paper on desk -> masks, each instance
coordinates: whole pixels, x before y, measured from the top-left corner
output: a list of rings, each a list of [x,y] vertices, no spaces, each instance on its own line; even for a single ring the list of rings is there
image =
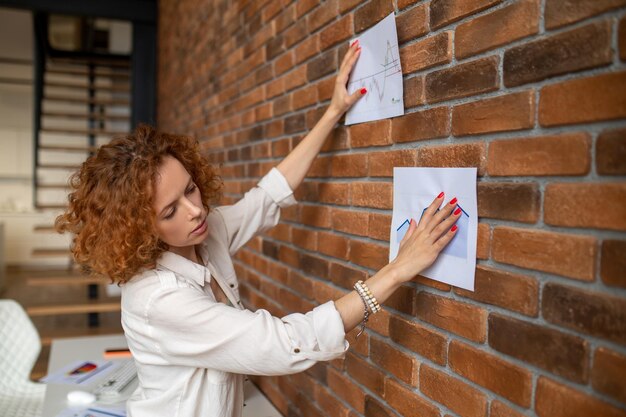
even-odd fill
[[[392,261],[397,255],[400,242],[408,229],[410,218],[418,222],[423,212],[442,190],[446,194],[441,208],[456,196],[459,206],[463,211],[456,223],[459,228],[452,240],[444,249],[434,264],[422,272],[423,276],[458,287],[473,291],[476,261],[477,229],[476,168],[401,168],[395,167],[393,185],[394,189],[392,222],[390,236],[390,251],[389,260]]]
[[[404,114],[402,73],[399,54],[395,16],[392,12],[387,17],[355,39],[351,40],[350,44],[357,40],[362,49],[358,60],[351,74],[348,85],[348,92],[352,93],[363,88],[367,89],[368,93],[347,111],[345,125],[388,118]]]
[[[81,385],[91,383],[93,377],[99,378],[111,372],[114,368],[114,362],[101,360],[89,361],[81,360],[69,364],[60,370],[50,374],[40,379],[41,382],[48,383],[72,384]]]
[[[126,417],[126,411],[124,407],[110,407],[92,406],[88,408],[82,407],[67,408],[55,416],[57,417]]]

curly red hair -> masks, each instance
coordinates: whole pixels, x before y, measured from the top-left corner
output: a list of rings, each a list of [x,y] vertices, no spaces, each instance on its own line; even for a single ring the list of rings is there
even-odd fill
[[[203,204],[208,212],[210,203],[217,201],[221,193],[222,182],[216,170],[201,153],[197,140],[187,136],[162,133],[147,125],[139,125],[132,134],[114,138],[83,163],[80,169],[70,177],[69,184],[71,191],[68,197],[69,205],[65,212],[56,218],[55,229],[61,233],[68,231],[74,234],[71,250],[75,261],[89,272],[106,276],[119,284],[126,282],[144,268],[155,268],[157,258],[169,247],[157,237],[155,225],[155,214],[152,206],[154,183],[163,158],[169,155],[181,162],[199,188]]]

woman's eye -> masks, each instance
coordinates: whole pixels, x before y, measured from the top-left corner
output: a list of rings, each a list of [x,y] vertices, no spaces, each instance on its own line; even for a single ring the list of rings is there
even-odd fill
[[[187,190],[187,194],[189,194],[193,193],[196,189],[197,188],[195,184],[193,185]]]
[[[165,217],[164,215],[164,219],[168,219],[172,218],[176,210],[175,209],[174,207]]]

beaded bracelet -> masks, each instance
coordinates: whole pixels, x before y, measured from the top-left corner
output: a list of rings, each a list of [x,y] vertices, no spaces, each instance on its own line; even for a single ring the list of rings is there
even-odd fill
[[[369,318],[370,312],[368,309],[372,311],[372,315],[373,314],[377,313],[381,308],[376,299],[371,292],[365,283],[361,279],[358,282],[354,284],[354,288],[357,292],[357,293],[361,298],[364,305],[364,318],[361,324],[361,328],[359,332],[356,337],[357,338],[361,335],[365,328],[365,325]]]
[[[381,310],[380,306],[376,299],[367,286],[361,279],[355,285],[359,288],[364,295],[370,307],[370,309],[374,314]]]

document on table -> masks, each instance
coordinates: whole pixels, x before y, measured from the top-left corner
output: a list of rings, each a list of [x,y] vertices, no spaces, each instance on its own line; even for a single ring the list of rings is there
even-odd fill
[[[357,40],[362,49],[358,60],[351,74],[348,84],[348,92],[352,93],[363,88],[367,88],[367,94],[348,110],[345,121],[346,125],[388,118],[404,114],[402,73],[398,45],[395,15],[392,13],[360,36],[351,40],[350,44]]]
[[[92,378],[99,378],[111,372],[114,368],[114,362],[101,360],[91,361],[80,360],[69,364],[63,368],[40,379],[41,382],[48,383],[69,384],[84,385],[92,382]]]
[[[126,412],[125,407],[105,407],[94,405],[90,407],[77,407],[67,408],[55,416],[57,417],[126,417]]]
[[[445,194],[441,208],[456,196],[462,212],[456,224],[459,228],[455,235],[432,265],[422,272],[423,276],[458,287],[472,291],[474,290],[477,238],[477,227],[476,168],[403,168],[395,167],[393,181],[393,210],[390,237],[390,262],[397,257],[400,242],[408,230],[410,219],[419,222],[424,211],[442,190]]]

